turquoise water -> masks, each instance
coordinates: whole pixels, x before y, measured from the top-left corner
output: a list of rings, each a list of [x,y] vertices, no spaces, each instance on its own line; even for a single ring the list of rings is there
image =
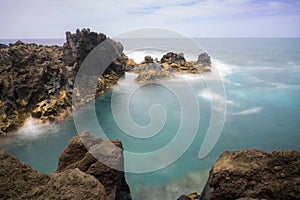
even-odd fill
[[[139,174],[127,173],[126,178],[131,188],[134,199],[175,199],[183,193],[201,191],[208,175],[208,171],[221,153],[226,150],[236,150],[248,148],[262,149],[267,151],[289,149],[300,151],[300,39],[196,39],[213,58],[213,62],[221,74],[223,79],[226,94],[227,109],[224,127],[221,136],[211,152],[203,159],[198,159],[198,153],[208,127],[211,116],[211,97],[221,101],[222,97],[216,95],[212,96],[208,93],[205,85],[200,77],[191,75],[185,76],[191,84],[199,104],[200,114],[199,128],[195,139],[185,153],[175,162],[162,170]],[[181,121],[180,104],[174,95],[167,89],[157,84],[146,85],[135,92],[129,105],[131,117],[139,125],[144,126],[150,122],[149,109],[153,104],[159,104],[163,106],[167,115],[166,122],[158,134],[148,139],[140,139],[129,136],[120,129],[114,120],[111,105],[111,99],[113,94],[115,103],[129,95],[130,88],[137,86],[133,80],[135,75],[127,74],[125,79],[121,81],[120,85],[103,95],[97,98],[95,102],[97,118],[107,137],[115,139],[119,139],[123,142],[125,150],[136,152],[149,152],[163,147],[175,136]],[[2,146],[8,151],[40,171],[47,173],[55,171],[59,155],[72,137],[77,134],[73,119],[69,117],[66,121],[51,126],[35,125],[30,121],[10,138],[1,141]],[[93,110],[92,104],[88,104],[78,110],[79,125],[90,130],[94,135],[98,135],[96,127],[90,127],[89,113]],[[175,80],[171,83],[175,85],[177,90],[185,90],[184,86],[179,80]],[[125,156],[125,164],[133,164],[128,160]]]

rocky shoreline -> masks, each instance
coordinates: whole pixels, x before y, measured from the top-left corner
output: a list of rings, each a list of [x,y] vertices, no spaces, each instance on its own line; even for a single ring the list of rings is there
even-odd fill
[[[215,163],[210,171],[209,177],[205,187],[201,193],[193,193],[189,195],[183,195],[177,199],[179,200],[193,200],[197,199],[202,200],[227,199],[255,200],[262,199],[300,199],[300,152],[287,150],[283,151],[277,151],[267,152],[251,149],[253,150],[244,150],[232,152],[226,151],[223,153]]]
[[[99,138],[95,138],[87,132],[83,132],[71,140],[60,156],[57,171],[48,175],[38,172],[0,148],[0,180],[0,199],[76,199],[131,200],[130,189],[125,179],[124,172],[113,169],[107,166],[96,159],[94,155],[98,154],[116,164],[119,169],[123,169],[123,162],[122,142],[115,140],[109,141]],[[188,195],[181,195],[177,200],[198,200],[231,199],[249,200],[264,199],[300,199],[300,152],[285,150],[287,151],[274,151],[270,153],[258,150],[243,150],[233,152],[225,151],[215,163],[210,171],[209,177],[205,187],[201,193],[195,192]],[[108,143],[113,143],[117,148],[112,148]],[[90,144],[87,149],[85,144]]]
[[[74,79],[81,64],[89,53],[101,42],[107,41],[117,48],[121,56],[109,65],[109,66],[99,79],[97,88],[93,97],[86,97],[85,101],[92,99],[108,90],[116,84],[120,78],[124,76],[125,72],[126,58],[123,53],[123,46],[119,43],[107,38],[104,34],[92,32],[87,28],[82,30],[78,30],[73,34],[69,32],[66,33],[66,42],[63,47],[57,46],[48,46],[33,44],[26,44],[20,41],[9,45],[1,45],[0,52],[0,135],[4,135],[13,130],[23,125],[24,121],[31,116],[38,119],[43,123],[48,122],[52,122],[65,116],[72,107],[72,95],[80,96],[74,85]]]
[[[101,33],[92,32],[88,29],[78,30],[74,33],[66,32],[66,41],[62,47],[56,45],[52,46],[39,45],[35,44],[27,44],[20,41],[9,45],[0,44],[0,137],[15,129],[22,126],[27,118],[32,117],[39,120],[40,123],[45,123],[63,120],[70,113],[73,106],[72,101],[72,97],[77,97],[81,100],[74,106],[79,106],[93,99],[116,85],[119,79],[124,77],[126,71],[138,73],[137,82],[141,83],[157,81],[174,77],[174,73],[190,73],[197,74],[211,70],[211,63],[209,55],[205,53],[200,54],[197,61],[187,61],[182,54],[170,52],[163,56],[160,61],[154,60],[149,56],[146,56],[144,62],[138,64],[124,54],[122,44],[111,39]],[[112,62],[100,77],[95,77],[91,80],[99,81],[93,94],[80,94],[80,92],[74,85],[74,80],[79,69],[84,60],[91,51],[103,41],[109,43],[116,51],[119,57]],[[91,78],[86,78],[86,85],[90,85]]]
[[[130,189],[125,179],[124,172],[113,169],[103,164],[99,161],[90,153],[92,150],[96,151],[101,149],[101,156],[110,158],[111,162],[115,163],[121,168],[123,168],[123,152],[119,150],[122,149],[122,142],[115,140],[111,141],[103,140],[99,138],[95,138],[86,132],[74,137],[69,143],[60,156],[57,171],[48,175],[38,172],[29,166],[8,153],[0,147],[0,180],[0,199],[73,199],[80,200],[84,199],[119,200],[131,200]],[[82,141],[92,144],[88,152]],[[111,149],[110,141],[119,148]]]
[[[113,87],[124,76],[126,71],[139,74],[135,81],[141,83],[157,81],[173,78],[175,73],[190,73],[197,74],[211,71],[211,60],[207,53],[200,54],[197,61],[187,61],[181,53],[168,52],[159,60],[146,56],[143,62],[138,64],[123,54],[123,45],[100,33],[92,32],[88,29],[82,29],[74,33],[66,32],[66,43],[62,46],[49,46],[33,44],[26,44],[20,41],[9,45],[0,44],[0,136],[4,136],[22,125],[29,116],[33,117],[43,123],[51,122],[66,118],[72,107],[72,97],[83,97],[78,105],[85,103]],[[60,156],[57,171],[49,175],[38,172],[0,148],[0,199],[102,199],[107,200],[114,199],[127,200],[131,199],[129,187],[124,176],[124,172],[112,169],[101,163],[91,154],[90,150],[100,152],[102,156],[112,159],[123,169],[123,153],[117,150],[107,148],[108,141],[93,137],[88,133],[83,133],[72,139]],[[210,172],[209,180],[201,194],[197,192],[180,196],[178,200],[215,199],[300,199],[300,153],[295,151],[274,151],[270,153],[257,150],[243,150],[235,152],[224,152],[216,162]],[[88,54],[99,44],[106,40],[120,56],[110,64],[101,77],[96,77],[98,81],[95,93],[88,96],[80,93],[74,85],[74,79],[81,65]],[[94,145],[88,149],[82,144],[82,138],[89,141]],[[110,141],[117,146],[122,148],[122,143],[118,141]]]

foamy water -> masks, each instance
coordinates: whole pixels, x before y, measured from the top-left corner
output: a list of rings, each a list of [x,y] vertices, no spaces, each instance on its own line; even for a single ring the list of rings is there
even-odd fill
[[[131,188],[133,199],[175,199],[182,193],[201,191],[209,170],[221,153],[226,150],[236,150],[248,148],[262,149],[267,151],[289,149],[300,151],[299,146],[300,136],[299,132],[300,106],[300,51],[299,46],[300,40],[270,39],[253,40],[241,39],[207,39],[203,43],[212,58],[213,72],[200,75],[186,74],[177,74],[180,78],[171,80],[179,89],[183,89],[181,81],[188,81],[193,89],[200,106],[200,120],[197,135],[189,149],[175,162],[166,168],[152,173],[138,174],[126,173],[126,178]],[[135,102],[130,105],[130,115],[139,124],[144,125],[149,123],[149,108],[155,104],[163,105],[167,113],[167,120],[161,132],[148,140],[140,140],[129,136],[117,126],[112,115],[111,102],[112,92],[116,93],[116,103],[127,96],[129,91],[139,85],[134,80],[137,75],[133,73],[126,73],[126,78],[120,81],[119,85],[95,100],[96,111],[99,122],[109,138],[122,140],[125,150],[135,152],[144,152],[153,151],[167,145],[174,137],[181,120],[181,110],[178,103],[172,94],[156,84],[148,84],[135,94]],[[3,147],[7,150],[40,171],[49,173],[56,170],[59,155],[73,136],[77,134],[72,117],[62,123],[51,126],[45,126],[38,124],[31,120],[15,134],[19,139]],[[226,121],[219,139],[211,152],[203,159],[198,158],[200,148],[203,142],[211,117],[211,106],[212,102],[222,105],[222,103],[227,105]],[[93,132],[96,128],[90,126],[90,114],[92,110],[90,104],[80,108],[80,122]],[[162,52],[154,52],[146,51],[128,55],[138,62],[143,60],[146,55],[161,58]],[[226,95],[222,95],[218,90],[214,90],[220,82],[214,80],[221,77]],[[197,55],[184,55],[188,59],[197,60]],[[205,80],[212,87],[208,90]],[[221,108],[215,107],[221,113]],[[170,156],[166,154],[162,158]],[[129,161],[125,158],[125,163]]]
[[[6,145],[10,143],[16,143],[31,142],[43,137],[47,137],[48,135],[55,134],[59,132],[59,126],[56,124],[43,124],[37,119],[35,119],[31,117],[29,117],[25,122],[23,126],[19,128],[13,133],[9,134],[9,136],[1,141],[1,143],[3,143]]]

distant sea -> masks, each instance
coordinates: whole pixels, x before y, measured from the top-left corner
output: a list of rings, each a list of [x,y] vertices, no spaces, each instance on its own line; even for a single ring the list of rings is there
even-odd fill
[[[213,64],[221,75],[224,84],[226,95],[227,109],[224,127],[218,142],[210,153],[203,159],[198,159],[198,153],[209,124],[211,116],[211,98],[222,100],[218,94],[212,95],[207,89],[200,76],[194,75],[184,75],[191,85],[196,95],[201,114],[198,132],[192,144],[179,160],[167,167],[161,170],[149,173],[139,174],[126,173],[126,177],[135,200],[146,199],[175,199],[181,195],[196,191],[201,191],[207,179],[209,170],[222,152],[226,150],[237,150],[250,148],[260,149],[268,151],[289,149],[300,151],[300,39],[288,38],[229,38],[196,39],[212,57]],[[180,107],[178,101],[167,89],[156,84],[151,84],[138,90],[134,95],[134,99],[130,106],[131,115],[138,125],[146,125],[149,121],[148,111],[152,104],[162,104],[167,114],[166,122],[160,133],[148,140],[140,140],[130,137],[120,130],[113,117],[111,106],[112,94],[116,96],[115,103],[129,95],[130,88],[136,86],[134,79],[136,75],[127,72],[125,79],[120,81],[119,85],[96,99],[95,104],[97,117],[107,137],[121,140],[128,151],[145,152],[157,149],[167,144],[175,135],[181,120]],[[41,172],[49,173],[56,170],[59,155],[73,136],[77,134],[72,117],[70,117],[63,122],[51,126],[35,125],[31,119],[11,137],[1,141],[1,145],[8,151]],[[87,104],[79,109],[79,115],[80,123],[92,132],[96,130],[96,127],[89,127],[89,114],[92,109],[92,104]],[[160,56],[161,52],[141,50],[128,55],[140,61],[145,55]],[[37,42],[41,44],[55,44],[62,45],[63,41],[46,40],[32,40],[28,42]],[[174,81],[180,91],[186,89],[178,82]],[[192,59],[196,60],[198,55],[189,55]],[[128,161],[125,156],[125,166]]]
[[[53,38],[51,39],[0,39],[0,43],[9,45],[10,43],[14,43],[19,40],[25,43],[33,43],[45,45],[57,45],[62,46],[65,41],[65,39],[63,38]]]

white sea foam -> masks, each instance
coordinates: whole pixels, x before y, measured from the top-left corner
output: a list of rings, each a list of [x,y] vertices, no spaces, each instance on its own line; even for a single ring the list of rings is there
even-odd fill
[[[262,111],[262,107],[255,107],[248,109],[244,110],[234,113],[234,115],[247,115],[260,113]]]
[[[144,61],[144,57],[147,56],[151,56],[152,58],[156,58],[160,60],[165,53],[166,53],[165,51],[155,50],[150,49],[148,50],[140,50],[125,52],[126,55],[130,58],[135,59],[133,60],[137,63],[142,63],[140,62]]]
[[[57,133],[59,128],[57,125],[53,124],[42,124],[36,120],[31,117],[26,120],[24,125],[11,135],[13,136],[14,140],[33,140],[39,137],[45,136],[49,134]]]
[[[198,96],[204,99],[211,101],[216,101],[220,103],[225,102],[226,102],[227,105],[237,105],[234,101],[226,99],[226,97],[223,97],[223,96],[212,92],[207,89],[203,90],[198,93]]]
[[[239,70],[239,67],[232,65],[227,64],[217,59],[213,58],[212,57],[212,62],[213,66],[217,69],[218,72],[223,78],[230,74]]]

